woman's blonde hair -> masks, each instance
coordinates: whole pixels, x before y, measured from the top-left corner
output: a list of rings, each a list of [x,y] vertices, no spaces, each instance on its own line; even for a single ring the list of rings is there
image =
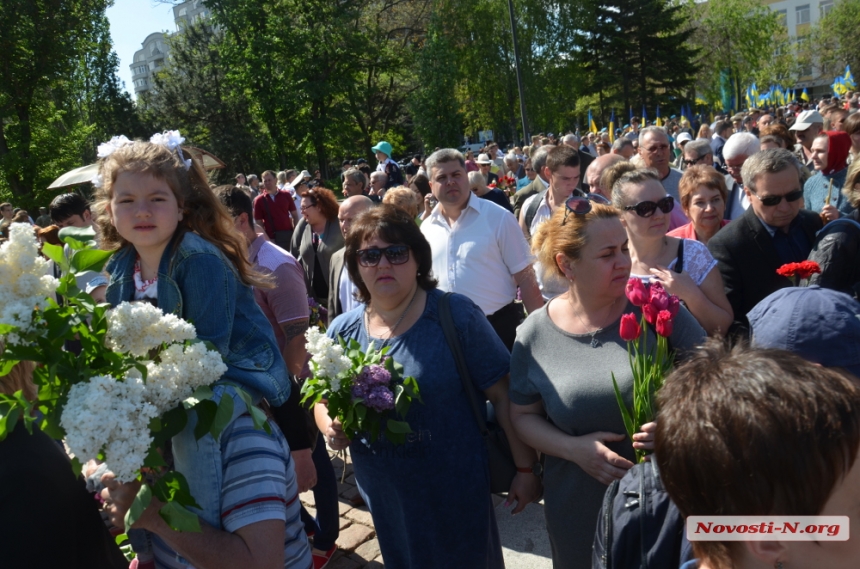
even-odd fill
[[[412,190],[403,186],[398,186],[388,190],[382,199],[382,203],[392,205],[408,213],[413,218],[417,217],[419,208],[418,201],[418,195]]]
[[[848,169],[842,191],[845,196],[853,208],[860,208],[860,191],[854,189],[855,185],[860,184],[860,157],[857,157],[851,164]]]
[[[35,385],[32,379],[34,367],[33,362],[27,361],[19,361],[11,370],[7,375],[0,377],[0,393],[8,395],[11,395],[20,390],[25,399],[29,401],[35,401],[38,393]]]
[[[235,267],[240,279],[245,285],[270,287],[269,280],[254,270],[247,258],[245,240],[235,230],[232,219],[209,186],[206,175],[198,159],[192,159],[190,168],[186,168],[177,151],[172,151],[163,145],[140,141],[135,142],[119,148],[101,161],[99,172],[103,180],[102,186],[96,190],[94,208],[101,237],[101,247],[110,250],[116,250],[131,244],[117,232],[111,223],[108,207],[113,196],[113,186],[121,173],[148,174],[166,183],[173,192],[183,213],[177,231],[192,231],[216,246]],[[191,154],[185,149],[182,154],[188,158]]]
[[[592,210],[586,214],[579,214],[568,212],[566,206],[557,207],[551,217],[538,226],[532,238],[532,251],[540,262],[546,275],[550,274],[565,277],[563,272],[556,262],[556,254],[561,253],[571,260],[576,262],[581,256],[582,250],[588,243],[587,230],[593,221],[605,219],[619,219],[619,213],[614,207],[592,202]]]

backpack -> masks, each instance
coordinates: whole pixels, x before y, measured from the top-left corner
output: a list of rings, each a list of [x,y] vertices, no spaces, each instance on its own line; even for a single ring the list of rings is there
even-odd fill
[[[529,206],[526,210],[524,219],[526,227],[530,233],[532,223],[545,195],[548,190],[545,189],[534,195],[538,196],[530,202]]]
[[[662,485],[657,465],[653,460],[634,465],[621,480],[614,480],[607,489],[597,522],[593,548],[592,569],[660,569],[679,566],[693,558],[691,546],[684,533],[684,520]]]

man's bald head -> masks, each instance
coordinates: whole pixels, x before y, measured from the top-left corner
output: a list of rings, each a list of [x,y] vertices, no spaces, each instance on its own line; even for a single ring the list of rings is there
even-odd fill
[[[625,161],[625,158],[619,154],[605,154],[592,161],[586,171],[586,182],[589,187],[589,192],[603,195],[604,197],[611,198],[611,188],[606,189],[600,188],[600,179],[603,173],[606,169],[614,164]]]
[[[374,205],[374,202],[368,197],[364,195],[357,195],[348,198],[341,203],[338,213],[338,220],[343,236],[346,237],[353,221],[362,213]]]

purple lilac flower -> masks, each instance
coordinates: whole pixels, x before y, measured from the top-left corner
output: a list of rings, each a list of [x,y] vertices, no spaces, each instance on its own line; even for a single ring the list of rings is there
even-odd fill
[[[394,409],[394,399],[393,394],[388,387],[380,385],[376,385],[368,392],[365,401],[367,406],[379,412]]]
[[[385,368],[379,365],[373,365],[369,366],[365,366],[360,374],[354,380],[351,391],[353,398],[360,399],[366,399],[370,391],[376,387],[383,387],[387,388],[391,380],[391,375]]]

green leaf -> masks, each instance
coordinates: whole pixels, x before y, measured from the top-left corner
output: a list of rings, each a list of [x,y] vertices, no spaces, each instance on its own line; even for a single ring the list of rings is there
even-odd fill
[[[176,471],[169,471],[162,476],[156,483],[153,492],[158,499],[164,502],[171,502],[175,501],[186,506],[201,508],[194,499],[190,492],[190,488],[187,481],[183,475]]]
[[[210,399],[206,399],[198,402],[192,409],[197,413],[197,423],[194,430],[195,439],[198,440],[210,432],[212,426],[216,415],[218,411],[218,405]]]
[[[389,419],[387,422],[387,429],[395,433],[404,434],[413,432],[410,426],[406,422],[402,421],[397,421]]]
[[[245,404],[251,416],[255,428],[265,430],[269,435],[271,432],[271,428],[263,411],[254,405],[249,393],[238,387],[234,387],[236,392]]]
[[[183,406],[188,409],[196,405],[199,401],[214,398],[214,393],[211,387],[203,385],[197,388],[191,396],[182,402]]]
[[[93,271],[100,272],[109,259],[113,255],[113,251],[107,251],[95,249],[88,249],[75,252],[71,260],[71,269],[77,274],[87,271]]]
[[[13,431],[17,423],[21,410],[15,403],[10,401],[11,402],[4,402],[0,407],[0,441],[5,439],[9,432]]]
[[[628,409],[625,404],[613,372],[612,375],[613,386],[617,402],[619,406],[624,424],[629,437],[632,439],[633,434],[636,432],[633,420]]]
[[[169,466],[168,465],[159,451],[158,447],[153,444],[150,447],[149,451],[147,455],[144,459],[143,466],[151,468],[156,468]]]
[[[69,226],[61,229],[58,235],[59,239],[74,249],[81,250],[89,246],[95,246],[96,235],[95,230],[92,226],[80,227]]]
[[[48,243],[44,243],[42,249],[43,254],[51,260],[65,272],[69,272],[69,259],[65,256],[63,246],[55,245]]]
[[[153,431],[155,445],[160,447],[167,441],[179,433],[185,428],[188,418],[187,412],[183,406],[177,406],[163,414],[160,419],[160,427],[158,431]]]
[[[120,533],[122,534],[118,534],[115,538],[115,541],[116,545],[122,545],[128,538],[127,534],[123,533]]]
[[[152,489],[146,484],[142,484],[140,489],[133,501],[131,506],[127,512],[124,519],[126,528],[131,528],[137,520],[138,520],[150,503],[152,498]]]
[[[219,402],[216,414],[210,427],[210,432],[213,438],[217,441],[222,431],[229,423],[233,417],[234,405],[232,397],[222,397]]]
[[[162,518],[173,530],[180,532],[196,532],[198,533],[202,531],[198,516],[177,502],[168,502],[160,509],[159,513]]]

